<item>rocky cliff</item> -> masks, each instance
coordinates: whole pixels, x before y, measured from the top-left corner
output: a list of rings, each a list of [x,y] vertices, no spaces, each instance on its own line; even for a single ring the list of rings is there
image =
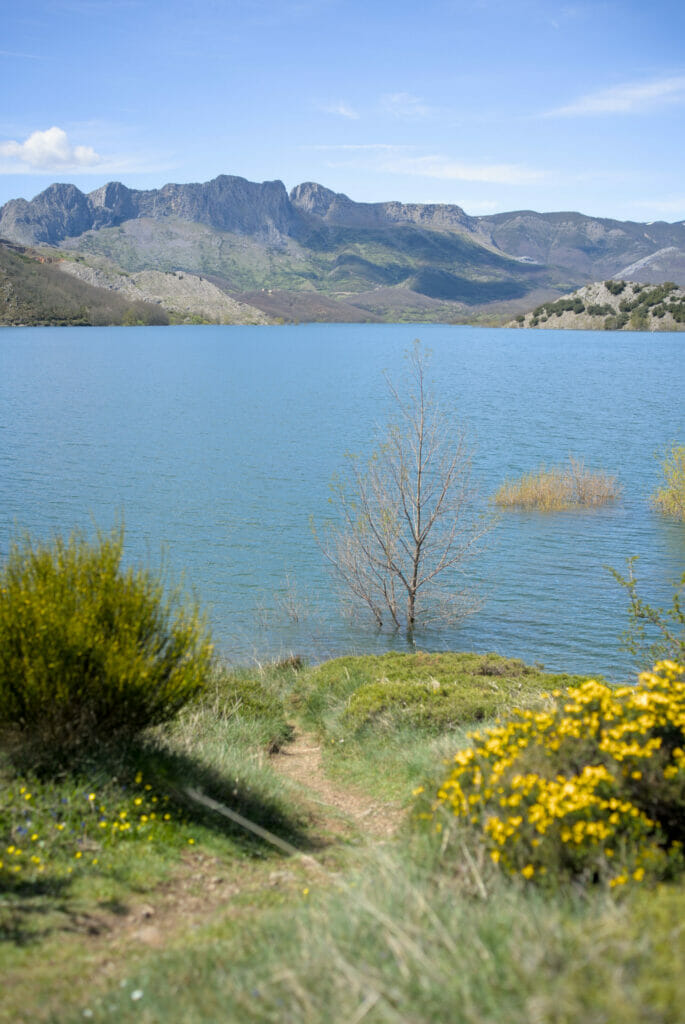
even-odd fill
[[[316,308],[328,316],[351,317],[350,307],[363,311],[358,315],[386,319],[464,319],[465,308],[509,316],[599,279],[637,275],[642,281],[685,283],[685,222],[647,224],[589,217],[576,213],[513,212],[474,218],[455,204],[360,203],[311,181],[300,184],[288,194],[282,181],[255,183],[236,176],[222,175],[206,183],[168,184],[157,190],[135,190],[113,181],[86,195],[71,184],[54,184],[30,201],[13,199],[0,209],[0,237],[26,245],[56,245],[79,253],[87,259],[105,259],[131,274],[144,271],[181,272],[210,277],[226,294],[253,304],[262,296],[269,315],[280,302],[289,317],[295,296],[313,292],[327,300],[302,305],[304,319]]]
[[[169,217],[206,225],[214,229],[253,236],[269,243],[297,234],[303,230],[302,216],[290,201],[284,185],[280,181],[253,183],[239,177],[222,175],[204,184],[168,184],[158,190],[143,191],[130,189],[118,182],[111,182],[85,196],[73,185],[54,184],[30,201],[12,200],[0,209],[0,237],[23,244],[54,244],[83,234],[87,231],[117,226],[129,220],[144,217],[159,221]]]

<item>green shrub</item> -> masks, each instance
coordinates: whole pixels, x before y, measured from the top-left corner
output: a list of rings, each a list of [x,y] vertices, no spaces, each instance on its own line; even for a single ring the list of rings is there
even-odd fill
[[[652,506],[667,515],[685,521],[685,445],[673,443],[662,465],[663,477],[663,484],[652,497]]]
[[[65,540],[58,537],[51,543],[35,543],[29,538],[12,546],[6,563],[0,571],[0,725],[46,753],[71,750],[170,719],[203,685],[211,660],[211,642],[195,608],[182,605],[177,594],[166,598],[162,581],[147,570],[122,567],[123,531],[114,531],[108,536],[99,534],[92,544],[78,531]]]
[[[605,286],[610,293],[614,295],[621,294],[624,290],[626,286],[626,282],[623,280],[616,281],[612,280],[604,281]]]
[[[620,313],[614,316],[607,316],[604,322],[603,329],[606,330],[622,330],[629,321],[629,313]]]
[[[481,733],[472,733],[473,747],[456,754],[452,770],[443,782],[429,811],[423,812],[448,846],[462,825],[476,834],[497,863],[508,873],[551,885],[566,877],[587,881],[607,880],[611,886],[666,877],[684,868],[682,845],[685,838],[685,668],[667,660],[640,676],[640,685],[611,688],[594,680],[552,694],[554,702],[548,710],[517,712],[510,721]]]

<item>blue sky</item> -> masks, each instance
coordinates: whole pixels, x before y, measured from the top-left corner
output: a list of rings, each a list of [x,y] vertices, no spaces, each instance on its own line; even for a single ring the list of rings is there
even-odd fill
[[[4,6],[0,51],[0,204],[19,195],[29,199],[53,181],[72,181],[86,192],[112,179],[137,188],[156,188],[167,182],[205,181],[223,172],[259,181],[280,178],[288,188],[311,179],[360,201],[448,202],[476,215],[516,209],[567,210],[640,221],[685,219],[685,3],[681,0],[615,0],[559,3],[537,0],[198,0],[194,5],[174,0],[24,0]]]

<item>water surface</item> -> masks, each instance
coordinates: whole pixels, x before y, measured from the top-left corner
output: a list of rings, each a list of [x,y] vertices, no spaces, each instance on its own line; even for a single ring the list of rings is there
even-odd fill
[[[426,632],[415,637],[422,648],[494,650],[545,663],[546,667],[625,677],[632,669],[618,637],[627,624],[625,597],[603,566],[624,567],[627,556],[638,554],[644,597],[667,604],[674,580],[685,570],[685,529],[650,510],[649,497],[660,477],[657,456],[675,439],[683,440],[684,335],[501,330],[430,325],[309,325],[287,327],[4,329],[0,332],[0,554],[5,555],[11,536],[23,528],[43,537],[79,525],[108,527],[124,514],[128,557],[159,565],[162,550],[172,577],[181,573],[208,610],[215,635],[224,653],[238,662],[292,651],[317,659],[346,651],[381,650],[406,643],[342,617],[309,525],[331,515],[329,480],[343,467],[345,451],[367,453],[390,408],[383,370],[400,377],[407,348],[417,335],[433,350],[430,374],[443,407],[469,430],[475,448],[474,467],[484,497],[505,478],[566,459],[569,452],[619,475],[625,491],[620,505],[590,513],[505,513],[486,553],[473,565],[466,580],[487,598],[482,610],[459,627]]]

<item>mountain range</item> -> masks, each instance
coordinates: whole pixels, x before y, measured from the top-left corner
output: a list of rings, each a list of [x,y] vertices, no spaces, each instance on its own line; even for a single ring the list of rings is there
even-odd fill
[[[624,222],[578,214],[519,211],[475,218],[456,205],[403,204],[398,202],[360,203],[313,182],[299,184],[289,194],[281,181],[254,183],[236,176],[223,175],[203,184],[169,184],[158,190],[136,190],[114,181],[86,195],[73,184],[54,184],[30,201],[15,198],[0,208],[0,239],[40,250],[50,246],[58,266],[83,275],[87,267],[92,285],[145,272],[193,275],[268,318],[292,320],[400,320],[497,322],[597,280],[626,276],[655,283],[671,280],[685,284],[685,224]]]

